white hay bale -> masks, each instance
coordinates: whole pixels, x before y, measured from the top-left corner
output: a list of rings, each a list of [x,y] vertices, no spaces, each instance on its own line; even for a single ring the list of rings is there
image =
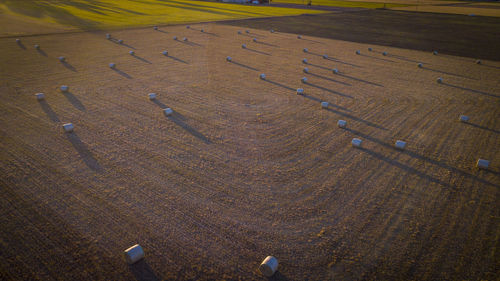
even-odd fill
[[[168,56],[168,51],[166,50],[161,53],[165,56]]]
[[[476,64],[481,64],[482,63],[481,60],[476,60]]]
[[[111,35],[109,33],[107,34],[106,35],[106,39],[111,39]]]
[[[204,29],[201,29],[201,32],[204,33]]]
[[[267,256],[260,265],[259,268],[259,272],[260,270],[261,274],[267,277],[271,277],[277,271],[278,267],[278,261],[275,257],[271,256]]]
[[[372,51],[372,48],[370,47],[369,46],[368,51]]]
[[[173,40],[178,40],[178,38],[179,37],[175,36],[174,35]]]
[[[263,73],[262,74],[261,73],[259,77],[261,78],[259,79],[265,80],[266,79],[266,75]]]
[[[307,53],[309,51],[307,50],[309,49],[305,48],[304,47],[303,52]]]
[[[158,26],[154,26],[153,28],[154,30],[158,30]]]
[[[148,96],[150,100],[152,100],[156,99],[157,96],[156,93],[149,93]]]
[[[384,55],[382,56],[387,56],[388,53],[384,51],[382,54]]]
[[[442,83],[443,81],[443,79],[442,78],[438,78],[436,81],[438,82],[436,83]]]
[[[344,120],[338,120],[337,125],[339,126],[337,127],[344,128],[345,128],[347,124],[348,123]]]
[[[305,73],[309,73],[309,69],[307,67],[303,69],[304,74]]]
[[[304,89],[302,88],[298,88],[296,92],[297,95],[301,95],[304,94]]]
[[[335,68],[331,71],[335,74],[338,74],[339,73],[338,69]]]
[[[142,248],[139,244],[137,244],[129,248],[124,251],[125,258],[128,264],[133,264],[140,260],[144,258],[144,252]]]
[[[239,34],[243,34],[242,33],[239,29],[237,33]]]
[[[360,55],[360,51],[358,50],[356,50],[356,54],[359,55]]]
[[[302,39],[302,36],[300,35],[297,36],[298,39]]]
[[[274,33],[274,30],[272,29],[269,31],[272,33]]]
[[[119,44],[123,44],[124,41],[121,39],[119,39],[118,42]]]
[[[395,143],[395,147],[402,150],[405,148],[406,144],[406,142],[399,140],[398,139]]]
[[[188,41],[188,38],[187,37],[183,37],[183,41]]]
[[[433,55],[437,55],[439,53],[437,51],[433,51]]]
[[[245,31],[247,34],[251,32],[249,30],[245,30]]]
[[[419,68],[423,68],[423,64],[422,63],[418,63],[417,65]]]
[[[257,42],[257,38],[253,38],[253,40],[252,38],[253,42]]]
[[[304,78],[301,78],[301,82],[303,83],[307,83],[308,79],[306,77],[302,77]]]
[[[69,86],[65,85],[62,85],[60,88],[61,92],[67,92],[69,90]]]
[[[22,41],[20,39],[16,39],[16,43],[20,43]]]
[[[34,47],[37,51],[38,50],[40,49],[40,46],[37,44],[35,44]]]
[[[464,115],[460,115],[459,120],[459,121],[463,122],[467,122],[469,121],[469,117]]]
[[[116,65],[115,63],[110,63],[109,66],[111,69],[115,69]]]
[[[131,50],[132,51],[129,51],[130,56],[131,55],[135,55],[135,52]]]
[[[307,62],[309,61],[305,58],[301,61],[305,64],[309,63]]]
[[[328,59],[328,55],[326,54],[325,53],[322,57],[324,58],[322,59]]]
[[[71,123],[65,123],[67,124],[63,124],[63,126],[62,126],[65,132],[72,132],[74,129],[74,125]]]
[[[35,95],[37,100],[44,100],[45,96],[44,93],[36,93]]]
[[[227,56],[226,59],[229,63],[230,62],[232,61],[232,58],[229,56]]]
[[[190,26],[188,25],[185,27],[188,29],[190,29]]]
[[[63,56],[61,56],[59,57],[58,58],[60,62],[65,62],[66,60],[67,59]]]
[[[246,49],[247,45],[246,47],[246,44],[242,44],[241,48],[242,47],[244,49]]]
[[[478,159],[476,166],[479,168],[486,169],[489,167],[489,163],[490,161],[483,159]]]
[[[351,144],[352,142],[352,146],[357,147],[361,147],[362,141],[362,140],[357,138],[353,138]]]
[[[167,116],[171,116],[173,114],[173,110],[171,108],[168,108],[164,109],[164,114]]]
[[[321,102],[321,107],[324,108],[328,108],[329,104],[328,102]]]

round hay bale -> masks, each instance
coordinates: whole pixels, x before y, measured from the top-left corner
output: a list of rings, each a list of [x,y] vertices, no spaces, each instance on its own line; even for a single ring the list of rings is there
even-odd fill
[[[253,42],[257,42],[257,38],[253,38],[252,40]]]
[[[119,44],[123,44],[125,42],[121,39],[119,39],[118,42]]]
[[[360,51],[358,50],[356,50],[356,54],[359,55],[360,55]]]
[[[242,34],[242,33],[239,29],[237,32],[238,34]]]
[[[115,69],[116,65],[115,63],[110,63],[109,66],[111,69]]]
[[[274,30],[272,29],[269,31],[272,33],[274,33]]]
[[[437,78],[437,83],[443,83],[443,79],[441,78]]]
[[[65,62],[66,60],[67,59],[63,56],[61,56],[59,57],[58,58],[60,62]]]
[[[422,63],[418,63],[417,65],[419,68],[423,68],[423,64]]]
[[[152,100],[156,99],[157,96],[156,93],[149,93],[148,96],[150,100]]]
[[[135,52],[131,50],[132,51],[129,51],[130,56],[131,55],[135,55]]]
[[[339,73],[338,69],[335,68],[331,71],[335,74],[338,74]]]
[[[371,46],[370,48],[369,46],[368,51],[370,51],[371,53],[372,49]]]
[[[154,26],[153,28],[154,30],[158,30],[158,26]]]
[[[309,49],[305,48],[304,47],[303,52],[307,53],[309,51],[307,50]]]
[[[129,248],[124,251],[125,258],[128,264],[133,264],[140,260],[144,258],[144,252],[142,248],[139,244],[137,244]]]
[[[406,142],[399,140],[398,139],[395,143],[395,147],[398,149],[403,150],[406,146]]]
[[[302,61],[302,63],[307,64],[308,62],[308,61],[305,57]]]
[[[303,83],[307,83],[308,79],[306,77],[302,77],[304,78],[301,78],[301,82]]]
[[[190,29],[190,25],[187,25],[186,28],[189,29]]]
[[[270,277],[274,275],[278,268],[278,261],[275,257],[271,256],[267,256],[260,265],[259,268],[259,272],[260,270],[261,274],[267,277]]]
[[[201,32],[204,33],[204,29],[201,29]]]
[[[344,120],[338,120],[337,125],[339,126],[337,127],[344,128],[345,128],[347,124],[348,123]]]
[[[309,73],[309,70],[306,66],[303,70],[304,73]]]
[[[69,91],[69,86],[65,85],[62,85],[60,88],[61,92],[65,92]]]
[[[183,41],[188,41],[188,39],[189,38],[185,37],[184,36]]]
[[[249,30],[245,30],[245,31],[247,34],[251,32]]]
[[[178,40],[178,38],[179,37],[175,36],[174,35],[173,40]]]
[[[304,93],[304,89],[303,88],[299,88],[296,90],[296,94],[299,95],[305,94]]]
[[[242,44],[241,48],[242,47],[244,49],[248,48],[247,47],[246,44]]]
[[[40,49],[40,46],[37,44],[35,44],[34,47],[37,51],[38,50]]]
[[[384,55],[382,56],[387,56],[388,53],[384,51],[382,54]]]
[[[433,51],[433,55],[438,55],[438,52],[437,51]]]
[[[328,102],[321,102],[321,107],[325,109],[328,108],[329,104]]]
[[[45,98],[45,97],[44,93],[36,93],[35,95],[37,100],[44,100]]]
[[[20,39],[16,39],[16,43],[20,43],[22,41]]]
[[[106,34],[106,39],[111,39],[111,34],[107,33],[109,34]]]
[[[469,121],[469,117],[464,115],[460,115],[459,120],[460,122],[464,122],[464,123]]]
[[[352,142],[352,146],[355,147],[361,147],[362,141],[361,139],[357,138],[353,138],[351,144]]]
[[[259,77],[261,78],[259,79],[265,80],[266,79],[266,75],[263,73],[262,74],[261,73]]]
[[[168,51],[166,50],[161,53],[165,56],[168,56]]]
[[[326,54],[325,53],[322,57],[324,58],[322,59],[328,59],[328,55]]]
[[[476,60],[476,64],[481,64],[482,63],[481,60]]]
[[[74,128],[74,125],[71,123],[65,123],[67,124],[63,124],[62,126],[65,132],[73,132]]]
[[[476,166],[481,169],[488,169],[490,161],[483,159],[478,159]]]
[[[227,56],[226,59],[229,63],[230,62],[232,61],[232,58],[229,56]]]
[[[171,108],[168,108],[164,109],[164,114],[167,116],[171,116],[173,114],[173,110]]]
[[[298,39],[302,39],[302,36],[300,35],[297,36]]]

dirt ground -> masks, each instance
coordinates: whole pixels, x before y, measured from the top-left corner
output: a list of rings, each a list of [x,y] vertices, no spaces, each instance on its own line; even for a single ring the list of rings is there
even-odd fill
[[[271,280],[498,280],[498,265],[500,178],[500,62],[484,59],[480,65],[470,58],[323,38],[250,29],[250,33],[236,34],[241,27],[218,24],[203,24],[187,29],[183,26],[113,31],[113,38],[125,40],[123,45],[105,39],[104,32],[93,32],[23,37],[20,45],[12,38],[0,38],[0,226],[0,280],[263,280],[256,268],[268,254],[280,260],[279,271]],[[122,251],[137,242],[144,247],[146,258],[135,266],[126,265]],[[474,166],[478,158],[491,160],[491,170],[479,170]],[[74,133],[64,133],[60,125],[69,121],[75,125]],[[407,141],[407,149],[400,151],[392,146],[397,139]],[[354,136],[364,141],[361,150],[350,146]],[[339,118],[348,121],[346,130],[335,126]],[[171,106],[174,115],[166,118],[161,109]],[[457,121],[460,114],[471,116],[469,124]],[[47,100],[36,101],[34,94],[42,91]],[[156,102],[148,99],[150,91],[159,94]],[[329,109],[321,109],[320,101],[330,101]],[[173,36],[188,37],[188,42],[172,40]],[[296,95],[295,89],[303,86],[306,95]],[[70,91],[64,94],[57,89],[68,84]],[[268,80],[259,80],[259,73],[266,73]],[[309,79],[307,85],[299,82],[303,75]],[[107,66],[113,61],[118,66],[115,71]],[[341,72],[335,76],[330,70],[335,67]],[[67,63],[56,60],[65,55]],[[442,76],[444,84],[435,83]],[[32,47],[40,43],[39,52]]]

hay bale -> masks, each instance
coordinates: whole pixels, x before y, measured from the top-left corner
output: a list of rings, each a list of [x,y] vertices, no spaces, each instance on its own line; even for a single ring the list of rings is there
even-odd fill
[[[324,58],[322,59],[328,59],[328,55],[326,54],[325,53],[322,57]]]
[[[204,29],[201,29],[201,32],[204,33]]]
[[[384,55],[382,56],[387,56],[388,53],[384,51],[382,54]]]
[[[476,60],[476,64],[481,64],[482,63],[481,60]]]
[[[242,33],[239,29],[237,33],[239,34],[243,34]]]
[[[309,61],[305,58],[301,61],[305,64],[309,63],[307,62]]]
[[[274,33],[274,30],[272,29],[269,31],[272,33]]]
[[[245,30],[245,31],[247,34],[251,32],[249,30]]]
[[[298,39],[302,39],[302,36],[300,35],[297,36]]]
[[[360,51],[358,50],[356,50],[356,54],[359,55],[360,55]]]
[[[133,264],[140,260],[144,258],[144,252],[142,248],[139,244],[137,244],[129,248],[124,251],[125,258],[128,264]]]
[[[259,77],[261,78],[259,79],[265,80],[266,79],[266,75],[263,73],[262,74],[261,73]]]
[[[121,39],[120,38],[117,42],[120,44],[123,44],[125,42]]]
[[[437,83],[443,83],[443,79],[441,78],[439,78],[435,81],[437,81]]]
[[[65,132],[73,132],[74,128],[74,125],[71,123],[65,123],[67,124],[63,124],[62,126]]]
[[[257,38],[253,38],[252,40],[253,42],[257,42]]]
[[[20,39],[16,39],[16,43],[21,43],[21,40]]]
[[[40,49],[40,46],[37,44],[35,44],[34,47],[37,51],[38,50]]]
[[[178,38],[179,37],[175,36],[174,35],[173,40],[178,40]]]
[[[183,41],[188,41],[188,38],[187,37],[183,37]]]
[[[296,90],[296,94],[299,95],[305,94],[304,93],[304,89],[303,88],[299,88]]]
[[[133,51],[129,51],[130,56],[131,55],[135,55],[135,52]]]
[[[335,68],[331,71],[335,74],[338,74],[339,73],[338,69]]]
[[[304,74],[305,73],[309,73],[309,69],[307,67],[303,69]]]
[[[328,108],[329,104],[328,102],[321,102],[321,107],[325,109]]]
[[[158,26],[154,26],[153,28],[154,30],[158,30]]]
[[[370,51],[371,53],[372,49],[371,46],[370,48],[369,46],[368,51]]]
[[[107,34],[106,35],[106,39],[111,39],[111,35],[109,33]]]
[[[168,56],[168,51],[166,50],[161,53],[165,56]]]
[[[423,64],[422,63],[418,63],[417,65],[419,68],[423,68]]]
[[[60,62],[65,62],[66,60],[67,59],[63,56],[61,56],[59,57],[58,58]]]
[[[481,169],[488,169],[489,165],[489,163],[490,161],[483,159],[478,159],[476,166]]]
[[[116,65],[115,63],[110,63],[109,66],[111,69],[115,69]]]
[[[260,265],[259,268],[259,272],[260,270],[261,274],[267,277],[271,277],[277,271],[278,267],[278,261],[275,257],[271,256],[267,256]]]
[[[460,115],[459,120],[461,122],[467,122],[469,121],[469,117],[464,115]]]
[[[404,150],[403,149],[405,148],[406,144],[406,142],[399,140],[398,139],[395,143],[395,147],[398,149]]]
[[[242,44],[241,48],[242,47],[244,49],[246,49],[247,45],[246,47],[246,44]]]
[[[152,100],[156,99],[157,96],[156,93],[149,93],[148,96],[150,100]]]
[[[232,58],[229,56],[227,56],[226,59],[229,63],[230,62],[232,61]]]
[[[171,116],[173,114],[173,110],[171,108],[168,108],[164,109],[164,114],[167,116]]]
[[[187,25],[186,28],[189,29],[190,29],[190,25]]]
[[[307,83],[308,79],[306,77],[302,77],[304,78],[301,78],[301,82],[303,83]]]
[[[438,55],[438,52],[437,51],[433,51],[433,55]]]
[[[351,144],[352,142],[352,146],[355,147],[361,147],[362,141],[361,139],[357,138],[353,138]]]
[[[348,123],[344,120],[338,120],[337,125],[339,126],[337,127],[344,128],[345,128],[347,124]]]
[[[69,86],[65,85],[62,85],[60,88],[61,92],[65,92],[69,91]]]
[[[309,49],[305,48],[304,47],[303,52],[307,53],[309,51],[307,50]]]
[[[44,93],[36,93],[35,95],[37,100],[44,100],[45,98],[45,97]]]

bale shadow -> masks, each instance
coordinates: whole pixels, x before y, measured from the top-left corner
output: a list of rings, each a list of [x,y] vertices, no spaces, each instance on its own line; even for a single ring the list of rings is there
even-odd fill
[[[385,127],[381,126],[366,120],[352,115],[347,113],[341,112],[330,108],[326,108],[326,110],[343,116],[351,119],[365,124],[372,127],[383,130],[387,130]]]
[[[120,75],[128,79],[132,79],[132,77],[126,73],[116,68],[113,68],[113,72],[114,71]]]
[[[353,97],[349,95],[333,90],[317,85],[307,82],[303,84],[305,84],[319,89],[325,91],[341,96],[348,98],[353,99]]]
[[[439,70],[433,69],[423,66],[422,69],[423,69],[434,72],[448,75],[453,76],[469,79],[478,80],[470,77],[469,77],[458,74],[447,72]]]
[[[72,65],[65,61],[61,62],[62,65],[68,69],[74,72],[77,72],[76,68],[72,66]]]
[[[120,43],[119,44],[118,39],[117,39],[112,38],[108,40],[118,45],[124,46],[131,49],[136,50],[136,48],[125,43]]]
[[[476,128],[489,131],[497,134],[500,134],[500,131],[498,130],[497,130],[483,126],[476,124],[468,122],[465,122],[465,124],[469,125]]]
[[[152,64],[152,62],[150,62],[150,61],[146,59],[141,57],[134,54],[133,56],[132,54],[133,57],[143,62],[150,64]]]
[[[264,45],[272,47],[280,47],[278,46],[270,43],[262,42],[257,40],[255,43]]]
[[[362,66],[357,65],[343,61],[342,60],[330,57],[329,57],[325,60],[329,60],[334,62],[343,64],[359,68],[362,68]]]
[[[364,54],[360,54],[358,55],[363,56],[365,57],[379,60],[388,62],[395,63],[395,61],[390,60],[382,58],[377,57]]]
[[[272,54],[261,51],[253,49],[247,47],[247,48],[244,49],[246,50],[257,53],[269,56]]]
[[[308,73],[309,75],[322,79],[330,81],[341,84],[348,86],[352,86],[353,85],[340,81],[336,80],[331,78],[316,74],[310,73]]]
[[[40,48],[41,49],[36,49],[38,53],[42,55],[43,56],[47,57],[47,55],[45,51],[44,51]]]
[[[131,265],[129,265],[129,268],[132,273],[136,279],[136,280],[141,281],[160,281],[160,279],[149,265],[144,259],[141,260]]]
[[[24,50],[26,50],[27,49],[25,45],[20,41],[21,42],[16,42],[18,46]]]
[[[249,37],[262,38],[266,38],[266,36],[264,35],[262,35],[254,33],[251,32],[247,34],[248,33],[242,32],[241,36],[242,35]]]
[[[340,73],[337,74],[337,75],[351,79],[356,81],[361,82],[372,85],[380,87],[384,87],[383,85],[368,81],[358,78],[344,74]]]
[[[484,64],[480,64],[483,66],[496,69],[500,69],[500,66],[496,66],[487,64],[482,63]]]
[[[277,82],[266,79],[262,80],[264,81],[278,86],[295,92],[297,90],[293,88]]]
[[[203,45],[201,45],[201,44],[190,41],[178,40],[180,42],[184,44],[186,44],[192,46],[203,47]]]
[[[152,100],[152,102],[159,106],[161,109],[165,109],[169,106],[167,106],[160,101],[156,98]]]
[[[211,144],[212,142],[205,136],[194,128],[189,125],[179,118],[178,117],[176,114],[175,114],[166,117],[195,137],[207,144]]]
[[[170,33],[163,30],[157,29],[159,30],[155,30],[162,33],[169,34],[167,33]]]
[[[70,132],[72,133],[66,133],[66,136],[75,149],[79,154],[82,159],[86,165],[86,166],[95,171],[101,171],[102,169],[98,162],[94,157],[92,152],[90,151],[85,143],[83,143],[75,132]]]
[[[191,27],[190,29],[193,30],[198,31],[204,34],[211,35],[211,36],[220,37],[219,35],[214,33],[205,31],[201,32],[201,30],[202,29],[199,29]]]
[[[229,62],[235,65],[239,65],[238,66],[242,67],[255,71],[259,71],[259,69],[254,68],[240,63],[233,61]]]
[[[463,176],[471,178],[485,184],[497,187],[500,187],[500,184],[495,184],[479,178],[475,175],[466,172],[454,167],[448,165],[444,163],[424,156],[408,150],[400,150],[396,148],[392,145],[384,142],[378,139],[355,130],[350,128],[345,128],[345,130],[363,138],[371,141],[378,144],[390,149],[397,150],[398,152],[406,154],[413,158],[428,162],[441,168],[443,168],[459,174]]]
[[[63,92],[63,94],[74,107],[82,111],[86,111],[86,109],[85,107],[77,97],[73,95],[70,91],[65,91],[67,92]]]
[[[165,56],[174,60],[185,64],[189,64],[189,63],[179,58],[169,55]]]
[[[418,61],[407,58],[403,56],[391,54],[386,55],[389,57],[394,58],[405,61],[415,63],[425,63],[427,62]]]
[[[459,86],[443,82],[442,84],[447,86],[462,90],[471,92],[475,93],[492,97],[499,98],[500,98],[500,95],[497,95],[481,91],[472,89]]]
[[[322,69],[329,71],[333,70],[331,69],[333,68],[330,68],[323,66],[315,64],[313,64],[308,62],[308,63],[305,64],[308,65]]]
[[[312,42],[321,44],[325,44],[325,43],[318,41],[310,39],[304,38],[303,37],[300,39],[298,40],[302,40]]]
[[[60,122],[60,120],[57,115],[52,109],[50,105],[44,100],[40,100],[39,103],[42,109],[52,122]]]

